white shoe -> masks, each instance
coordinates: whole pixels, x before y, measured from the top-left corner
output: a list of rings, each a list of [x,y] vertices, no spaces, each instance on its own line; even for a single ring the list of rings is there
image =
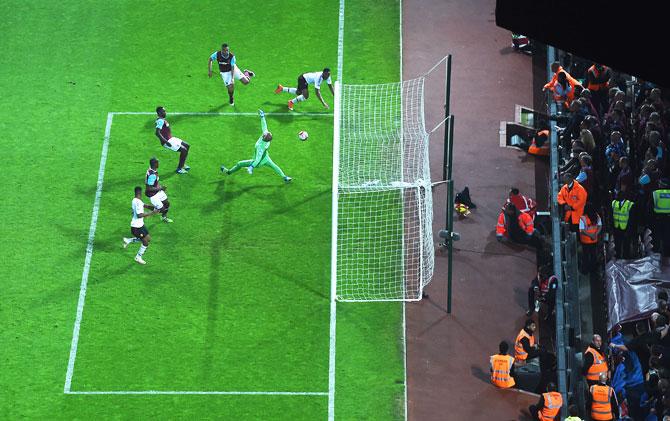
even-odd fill
[[[288,184],[289,183],[292,181],[292,178],[287,176],[285,177],[284,178],[284,182]]]
[[[123,241],[123,247],[125,250],[132,241],[132,239],[126,238],[124,236]]]
[[[142,265],[145,265],[146,263],[147,262],[143,260],[141,256],[135,256],[134,260],[138,263]]]
[[[162,218],[161,216],[161,221],[165,222],[166,223],[173,223],[173,220],[167,217],[163,216]]]

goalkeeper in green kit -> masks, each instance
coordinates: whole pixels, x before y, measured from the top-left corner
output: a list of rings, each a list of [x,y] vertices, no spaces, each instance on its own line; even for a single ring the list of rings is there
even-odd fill
[[[249,174],[253,174],[254,168],[265,166],[269,166],[276,173],[281,176],[286,183],[291,182],[292,178],[285,175],[281,168],[275,164],[269,156],[268,151],[272,138],[272,134],[267,129],[267,125],[264,112],[259,109],[259,113],[261,120],[261,124],[262,134],[257,141],[255,145],[255,151],[254,158],[250,160],[243,160],[236,163],[231,169],[227,169],[225,166],[221,166],[221,171],[226,174],[230,175],[237,171],[242,167],[246,167]]]

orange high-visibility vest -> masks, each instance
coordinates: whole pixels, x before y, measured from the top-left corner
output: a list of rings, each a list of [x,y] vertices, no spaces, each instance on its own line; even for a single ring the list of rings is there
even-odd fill
[[[538,413],[538,419],[541,421],[553,421],[557,415],[563,403],[561,394],[557,392],[548,392],[542,394],[544,401],[544,406]]]
[[[593,363],[590,367],[586,375],[587,380],[592,381],[599,381],[600,373],[608,373],[608,368],[607,363],[604,357],[600,352],[589,346],[585,352],[587,353],[591,353],[593,357]]]
[[[510,374],[511,369],[514,362],[514,358],[508,355],[502,355],[498,354],[490,357],[491,370],[491,380],[492,384],[500,388],[509,388],[515,386],[515,380]]]
[[[590,387],[591,401],[592,399],[591,408],[591,419],[596,421],[601,420],[612,420],[613,416],[611,404],[611,399],[613,391],[611,387],[604,385],[594,385]]]
[[[517,336],[515,342],[515,362],[520,363],[525,362],[528,356],[528,354],[524,349],[520,341],[524,338],[529,338],[529,343],[531,347],[535,344],[535,340],[534,335],[530,335],[524,330],[526,329],[522,329]]]
[[[582,215],[579,221],[583,221],[587,229],[580,229],[580,241],[584,244],[593,244],[597,243],[597,239],[594,240],[585,234],[589,234],[593,236],[598,233],[598,228],[597,221],[591,221],[587,215]]]
[[[550,134],[548,130],[542,130],[538,132],[536,137],[541,136],[546,136],[547,138],[541,147],[538,147],[534,137],[527,153],[539,156],[549,156],[550,152],[550,143],[549,136]]]
[[[523,231],[528,235],[532,235],[534,231],[534,225],[533,218],[527,213],[520,213],[518,222]]]
[[[599,73],[596,68],[595,64],[588,69],[588,73],[592,73],[593,77],[597,82],[589,82],[587,77],[587,89],[594,91],[598,91],[608,89],[609,85],[609,80],[603,77],[609,69],[605,66],[603,66],[603,71]]]
[[[506,227],[505,214],[504,212],[500,212],[496,228],[496,234],[497,236],[501,236],[506,235]]]
[[[565,221],[574,224],[578,224],[581,216],[583,215],[584,207],[586,203],[588,195],[586,191],[580,183],[574,180],[572,189],[569,189],[567,184],[563,185],[558,195],[557,200],[560,205],[567,204],[574,209],[565,212]]]

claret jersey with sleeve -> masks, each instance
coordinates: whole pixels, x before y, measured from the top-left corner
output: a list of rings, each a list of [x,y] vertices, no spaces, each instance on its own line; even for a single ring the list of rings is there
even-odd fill
[[[160,118],[156,119],[156,128],[159,129],[161,134],[165,140],[169,140],[172,137],[171,132],[170,126],[167,120],[163,118]]]
[[[158,186],[159,177],[157,171],[151,168],[149,168],[146,173],[145,179],[145,183],[147,187],[150,186],[154,187]],[[151,191],[150,192],[148,188],[145,188],[145,193],[147,197],[151,197],[157,193],[155,191]]]

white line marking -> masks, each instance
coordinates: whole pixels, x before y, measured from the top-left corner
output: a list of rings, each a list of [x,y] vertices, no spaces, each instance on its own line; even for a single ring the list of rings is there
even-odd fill
[[[338,31],[338,52],[337,75],[338,79],[335,84],[334,115],[333,156],[332,209],[331,257],[331,287],[330,320],[329,367],[328,408],[328,421],[335,421],[335,385],[336,363],[336,327],[337,267],[337,240],[338,206],[339,152],[340,129],[341,99],[343,63],[344,25],[345,0],[340,0]]]
[[[92,213],[84,265],[81,283],[76,316],[66,376],[64,390],[65,394],[70,392],[72,379],[78,344],[80,330],[87,289],[87,284],[93,250],[93,246],[98,217],[103,184],[104,174],[107,156],[113,118],[113,113],[108,113],[102,150],[99,169],[96,192]]]
[[[168,115],[182,115],[205,116],[257,116],[258,112],[232,112],[228,113],[214,112],[169,112]],[[301,117],[305,116],[310,117],[332,117],[333,113],[323,113],[313,112],[309,113],[291,112],[268,112],[264,115],[279,117],[288,116]],[[156,112],[139,112],[124,111],[120,112],[112,112],[113,115],[156,115]]]
[[[328,396],[328,392],[292,392],[270,391],[166,391],[148,390],[146,391],[67,391],[66,394],[77,395],[271,395],[294,396]]]

